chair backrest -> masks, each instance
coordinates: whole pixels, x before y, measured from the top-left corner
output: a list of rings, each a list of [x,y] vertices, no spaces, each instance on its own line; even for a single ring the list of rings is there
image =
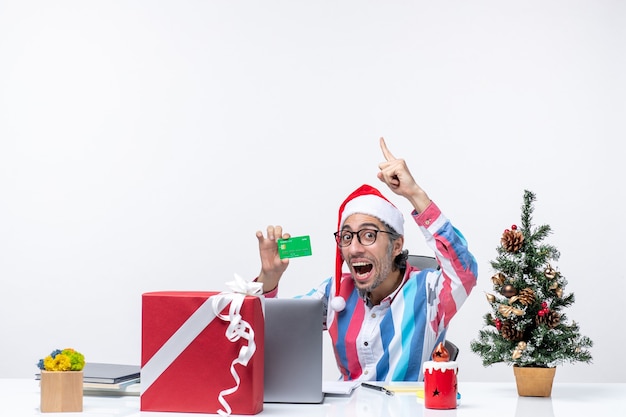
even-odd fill
[[[435,257],[422,255],[416,255],[408,254],[408,260],[409,264],[421,270],[426,269],[439,269],[440,267]],[[450,356],[450,361],[454,361],[457,359],[459,352],[459,348],[452,342],[446,339],[444,345]]]
[[[416,255],[408,254],[408,260],[409,264],[421,270],[426,269],[439,269],[439,265],[437,262],[435,257],[422,255]]]
[[[446,340],[444,344],[444,346],[448,352],[450,356],[450,360],[455,362],[457,358],[459,353],[459,348],[452,342],[448,340]]]

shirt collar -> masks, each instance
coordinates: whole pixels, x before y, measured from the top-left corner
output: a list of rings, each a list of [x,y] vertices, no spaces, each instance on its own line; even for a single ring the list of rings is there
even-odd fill
[[[391,304],[397,294],[400,290],[405,284],[409,278],[410,268],[407,267],[404,272],[404,276],[401,283],[396,288],[393,292],[383,299],[380,303],[381,306],[387,306]],[[369,308],[375,307],[371,302],[369,297],[369,293],[362,293],[361,296],[365,304]]]

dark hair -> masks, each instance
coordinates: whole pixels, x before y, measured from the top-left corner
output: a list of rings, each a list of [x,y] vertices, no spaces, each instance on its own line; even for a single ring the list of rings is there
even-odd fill
[[[395,258],[393,261],[393,268],[402,271],[403,274],[406,269],[408,258],[409,252],[407,249],[403,249]],[[396,240],[402,236],[395,229],[385,222],[381,220],[384,226],[390,234],[390,245],[392,245]]]

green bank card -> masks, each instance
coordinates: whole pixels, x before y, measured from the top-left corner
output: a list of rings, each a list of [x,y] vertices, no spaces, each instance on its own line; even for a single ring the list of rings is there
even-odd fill
[[[310,241],[310,237],[308,235],[306,236],[292,237],[288,239],[278,239],[277,243],[278,247],[279,256],[281,259],[288,258],[292,258],[305,256],[309,256],[312,254]]]

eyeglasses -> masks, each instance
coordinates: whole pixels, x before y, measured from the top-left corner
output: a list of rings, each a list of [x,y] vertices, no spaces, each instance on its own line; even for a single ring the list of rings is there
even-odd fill
[[[359,243],[363,246],[369,246],[375,243],[378,233],[387,233],[392,235],[395,233],[380,230],[372,229],[361,229],[360,231],[354,232],[346,230],[339,231],[334,233],[335,239],[339,247],[346,247],[350,245],[352,241],[354,236],[356,235]]]

